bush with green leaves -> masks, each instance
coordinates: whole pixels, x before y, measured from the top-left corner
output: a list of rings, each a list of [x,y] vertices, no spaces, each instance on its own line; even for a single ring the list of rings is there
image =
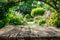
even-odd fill
[[[46,23],[46,19],[40,19],[38,22],[39,25],[42,25]]]
[[[50,16],[49,23],[51,26],[58,27],[60,26],[60,11],[59,13],[57,12],[56,12],[54,13]]]
[[[10,20],[10,24],[17,25],[24,25],[26,22],[23,20],[24,19],[19,16],[15,14],[10,14],[9,16]]]
[[[8,25],[10,21],[9,18],[5,18],[7,19],[0,20],[0,28],[2,28],[7,25]]]
[[[36,16],[42,16],[44,14],[45,10],[42,8],[34,8],[36,9],[32,9],[31,14],[31,16],[35,17]]]

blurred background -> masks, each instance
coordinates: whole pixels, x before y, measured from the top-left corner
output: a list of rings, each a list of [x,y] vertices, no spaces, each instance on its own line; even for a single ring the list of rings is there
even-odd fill
[[[0,0],[0,28],[2,28],[8,25],[33,25],[42,26],[42,25],[47,26],[60,27],[60,0]],[[31,26],[31,27],[32,27],[33,26]]]

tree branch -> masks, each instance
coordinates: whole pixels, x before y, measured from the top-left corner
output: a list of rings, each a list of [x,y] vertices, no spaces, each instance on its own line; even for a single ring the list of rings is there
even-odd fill
[[[56,4],[53,5],[48,2],[45,1],[47,0],[37,0],[43,2],[54,8],[56,10],[58,10],[55,5]]]

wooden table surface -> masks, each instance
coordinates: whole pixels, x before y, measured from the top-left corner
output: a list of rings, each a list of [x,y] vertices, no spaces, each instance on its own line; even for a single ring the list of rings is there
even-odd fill
[[[60,40],[60,30],[56,28],[52,27],[34,27],[26,26],[28,27],[24,26],[26,27],[18,26],[14,26],[10,25],[1,29],[0,30],[0,40]]]

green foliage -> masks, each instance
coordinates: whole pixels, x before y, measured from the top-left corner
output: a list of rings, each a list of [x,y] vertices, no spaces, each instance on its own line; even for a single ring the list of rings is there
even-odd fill
[[[30,16],[31,15],[27,14],[23,17],[28,18],[30,18]]]
[[[50,16],[49,23],[51,26],[59,27],[60,25],[60,13],[56,12],[54,13]]]
[[[4,23],[1,19],[0,22],[0,28],[4,27]]]
[[[44,2],[44,4],[46,3],[47,4],[52,7],[52,8],[48,7],[48,6],[44,5],[41,4],[41,6],[43,6],[42,8],[36,8],[36,7],[40,7],[40,5],[38,4],[38,1],[35,1],[35,0],[0,0],[0,28],[4,27],[5,25],[9,24],[9,21],[11,24],[14,24],[14,25],[22,25],[22,24],[25,24],[25,22],[28,19],[28,20],[34,20],[32,18],[30,19],[29,15],[30,15],[31,12],[31,16],[35,17],[35,16],[40,16],[43,15],[45,11],[45,9],[47,10],[52,10],[53,11],[54,9],[59,12],[55,14],[53,14],[54,16],[51,16],[52,19],[49,19],[50,20],[50,23],[49,24],[53,26],[57,26],[57,27],[60,26],[60,1],[59,0],[39,0],[39,1],[42,1],[42,3]],[[20,17],[21,17],[15,14],[13,14],[13,11],[16,9],[17,9],[15,6],[19,5],[20,9],[18,9],[18,11],[20,10],[20,12],[23,12],[24,14],[30,14],[25,17],[27,19],[24,21],[23,18]],[[45,19],[42,19],[38,22],[40,25],[45,23]],[[20,1],[25,1],[25,2],[20,2]],[[15,7],[15,8],[12,8],[12,7]],[[34,10],[33,8],[35,8]],[[43,9],[44,7],[45,9]],[[19,4],[20,3],[20,5]],[[55,8],[53,9],[53,8]],[[33,10],[31,11],[31,10]],[[11,13],[9,14],[9,13]],[[11,8],[11,9],[10,8]],[[14,9],[14,10],[13,9]]]
[[[32,13],[31,12],[32,8],[36,8],[33,6],[32,5],[33,1],[32,0],[28,0],[25,4],[25,2],[20,2],[19,9],[16,9],[19,11],[20,9],[21,14],[23,12],[24,15]]]
[[[10,20],[10,24],[17,25],[24,25],[26,22],[23,20],[24,19],[19,16],[15,14],[10,14],[9,16]]]
[[[27,13],[24,17],[24,20],[27,21],[33,21],[33,17],[32,19],[31,16],[28,14]]]
[[[46,19],[40,19],[38,22],[39,25],[42,25],[46,23]]]
[[[37,16],[34,18],[35,24],[40,25],[46,25],[47,24],[46,21],[47,20],[45,16],[44,18],[44,14],[43,16]]]
[[[52,7],[57,11],[58,10],[60,10],[60,2],[59,4],[60,1],[58,0],[38,0],[41,1],[47,4]]]
[[[19,8],[18,11],[20,10],[21,11],[21,13],[25,14],[29,14],[30,15],[32,9],[35,8],[40,7],[40,4],[38,4],[38,1],[34,0],[28,0],[25,2],[20,2],[20,9]]]
[[[7,9],[5,5],[8,4],[4,1],[5,2],[1,1],[0,2],[0,28],[1,28],[8,24],[9,23],[8,12],[7,14]]]
[[[9,24],[10,21],[9,18],[5,18],[7,19],[0,20],[0,28],[1,28]]]
[[[9,14],[10,24],[17,25],[24,25],[26,23],[21,16],[23,15],[18,14],[20,15],[16,15],[19,13],[15,13],[15,9],[17,9],[17,7],[16,7],[9,8],[9,12],[8,10]]]
[[[0,3],[0,28],[4,27],[5,25],[9,24],[10,18],[9,20],[8,14],[9,16],[8,10],[9,8],[14,6],[15,3],[12,3],[7,0],[1,0]]]
[[[45,3],[52,7],[57,11],[58,10],[60,10],[60,0],[37,0],[35,1],[40,1]],[[24,1],[26,0],[21,0]]]
[[[48,10],[53,11],[54,13],[55,9],[54,8],[50,6],[45,3],[42,3],[41,6],[43,8],[47,11]]]
[[[31,16],[35,17],[33,16],[40,16],[38,15],[42,16],[44,14],[45,10],[42,8],[34,8],[36,9],[32,9],[31,14]]]

